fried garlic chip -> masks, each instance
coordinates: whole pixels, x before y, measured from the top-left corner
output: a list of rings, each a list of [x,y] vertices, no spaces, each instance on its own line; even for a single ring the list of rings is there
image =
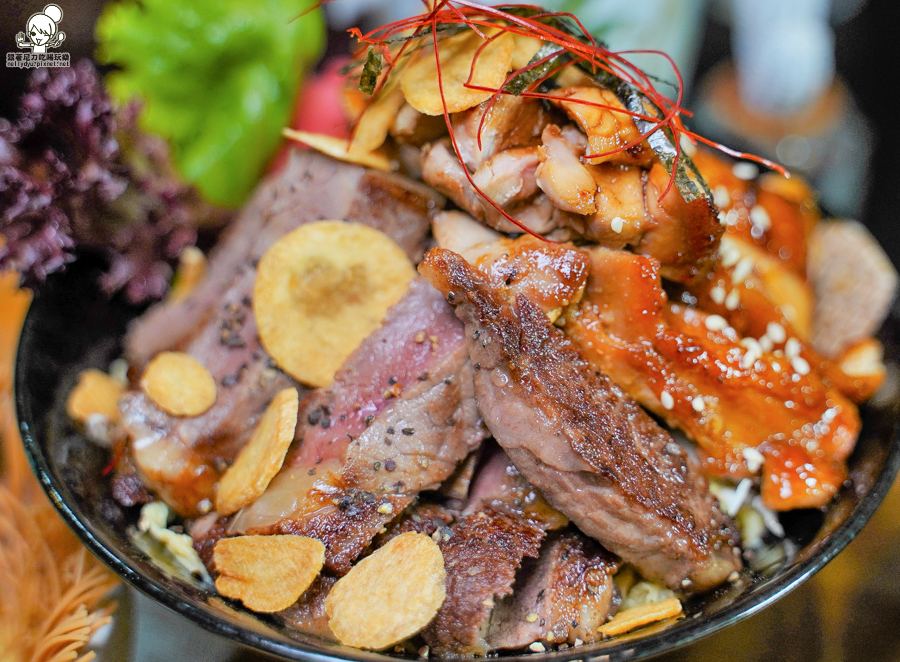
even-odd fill
[[[646,625],[678,616],[682,613],[682,604],[675,596],[657,602],[647,603],[643,605],[625,610],[619,613],[611,620],[597,629],[597,632],[606,637],[616,636]]]
[[[120,417],[120,412],[118,408],[118,401],[125,389],[124,385],[117,380],[103,372],[95,369],[89,369],[80,373],[77,384],[69,396],[66,405],[68,415],[74,420],[85,423],[91,415],[98,414],[102,415],[112,422],[118,421]]]
[[[293,605],[319,574],[324,562],[324,546],[320,541],[303,536],[285,535],[267,536],[243,536],[219,540],[214,549],[214,563],[219,575],[215,583],[218,592],[225,597],[240,600],[248,608],[257,612],[270,613],[283,610]]]
[[[424,47],[415,53],[401,74],[400,85],[406,100],[413,108],[426,115],[442,115],[444,111],[441,94],[441,88],[448,113],[459,112],[473,107],[493,96],[494,92],[472,89],[465,86],[471,76],[471,85],[496,90],[503,85],[509,72],[516,44],[513,33],[503,33],[485,45],[485,40],[472,30],[458,34],[438,41],[438,53],[440,60],[441,86],[438,82],[438,72],[433,45]],[[497,34],[495,30],[485,32],[490,38]],[[473,72],[472,65],[477,53],[477,58]]]
[[[157,406],[170,415],[189,417],[198,416],[210,408],[216,400],[216,383],[209,371],[195,358],[187,354],[179,352],[161,352],[149,362],[140,381],[141,389]]]
[[[179,256],[179,263],[173,284],[167,299],[175,302],[185,300],[196,288],[206,274],[208,265],[206,258],[202,251],[194,246],[189,246],[184,248]]]
[[[396,116],[404,102],[403,94],[397,85],[387,85],[365,110],[361,116],[353,134],[351,150],[355,149],[370,153],[381,147]]]
[[[410,532],[396,537],[352,568],[349,573],[336,583],[325,600],[325,609],[329,619],[329,627],[341,643],[358,648],[380,650],[406,639],[425,627],[433,618],[445,599],[445,584],[446,574],[442,555],[436,543],[427,535]]]
[[[286,454],[293,439],[298,416],[299,396],[296,388],[288,388],[279,392],[271,402],[256,428],[250,441],[240,452],[234,462],[222,476],[216,495],[216,510],[221,516],[229,515],[253,503],[266,489],[271,481],[281,468]]]
[[[317,387],[325,387],[333,381],[334,375],[352,351],[373,331],[378,328],[388,309],[402,297],[415,274],[414,268],[402,249],[383,233],[368,226],[332,220],[306,224],[279,239],[263,256],[259,263],[254,292],[253,308],[261,343],[280,368],[302,383]]]
[[[392,164],[386,157],[379,153],[367,151],[359,146],[356,142],[351,143],[347,140],[323,134],[295,130],[285,128],[282,132],[285,137],[302,143],[321,153],[325,154],[339,160],[382,171],[388,172],[392,170]]]

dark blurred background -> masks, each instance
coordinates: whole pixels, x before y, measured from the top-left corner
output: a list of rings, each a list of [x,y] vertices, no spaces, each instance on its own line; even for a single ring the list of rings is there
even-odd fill
[[[854,660],[900,661],[900,553],[896,544],[900,535],[900,490],[896,485],[883,507],[855,542],[821,573],[775,605],[744,622],[687,649],[664,656],[670,661],[771,660],[825,661]],[[900,2],[893,0],[837,3],[849,8],[833,20],[836,75],[850,93],[871,137],[867,175],[853,202],[857,218],[866,224],[884,247],[896,265],[900,266],[900,234],[897,230],[900,203],[900,133],[894,125],[899,111],[892,90],[900,73]],[[135,596],[124,602],[119,623],[130,630],[129,658],[138,662],[186,659],[202,662],[209,660],[258,660],[267,659],[209,635],[143,598]],[[701,38],[687,109],[701,106],[705,82],[716,68],[731,57],[732,42],[725,2],[710,0],[702,16]],[[57,50],[71,53],[72,61],[91,56],[94,49],[93,25],[104,3],[100,0],[63,0],[65,43]],[[46,0],[0,0],[0,53],[16,52],[15,34],[23,29],[30,14],[42,10]],[[13,118],[29,71],[3,67],[0,71],[0,117]],[[342,31],[333,30],[328,50],[333,54],[345,51],[349,42]],[[839,165],[849,154],[837,149],[830,157]]]

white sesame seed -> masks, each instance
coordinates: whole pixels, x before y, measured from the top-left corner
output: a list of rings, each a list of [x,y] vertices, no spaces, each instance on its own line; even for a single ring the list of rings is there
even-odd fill
[[[576,638],[573,643],[573,647],[579,647],[583,645],[584,641],[578,638]]]
[[[764,335],[759,339],[760,346],[764,353],[768,353],[773,350],[774,346],[771,340],[768,336]]]
[[[741,256],[739,250],[729,244],[725,244],[724,241],[720,245],[719,252],[720,260],[723,267],[728,268],[736,264],[739,260]]]
[[[696,412],[700,413],[705,410],[705,401],[703,396],[697,395],[692,400],[692,407]]]
[[[728,325],[727,321],[721,316],[713,314],[706,317],[704,324],[709,331],[723,331]]]
[[[717,285],[712,287],[710,291],[710,297],[716,304],[721,305],[724,301],[727,294],[726,290],[721,285]]]
[[[785,342],[786,338],[786,332],[783,326],[779,323],[775,321],[768,322],[766,329],[766,336],[771,339],[773,343],[779,344]]]
[[[777,361],[773,361],[771,365],[772,369],[776,372],[780,372],[781,370],[781,365]]]
[[[765,208],[755,204],[750,211],[750,220],[752,224],[758,227],[763,231],[768,231],[771,227],[771,220]]]
[[[717,215],[718,220],[721,225],[726,225],[726,215],[724,211],[719,211]]]
[[[798,356],[791,359],[791,365],[793,369],[797,374],[801,375],[805,375],[809,374],[810,370],[810,364],[803,358]]]
[[[693,582],[688,578],[686,578],[681,581],[681,586],[685,588],[690,587]]]
[[[759,358],[761,358],[762,353],[758,346],[758,342],[756,347],[747,350],[741,361],[741,367],[743,370],[747,370],[752,367]]]
[[[764,462],[764,456],[756,448],[748,447],[742,450],[743,457],[748,470],[752,473],[756,473],[762,466]]]
[[[798,339],[792,337],[787,340],[784,348],[785,354],[790,360],[800,355],[801,346]]]
[[[533,612],[531,612],[527,614],[525,618],[526,622],[532,623],[536,621],[538,617],[537,613]]]
[[[726,213],[725,220],[725,225],[730,226],[736,225],[740,218],[740,217],[737,211],[732,209]]]
[[[617,216],[613,218],[610,224],[610,228],[616,233],[621,233],[623,229],[625,221],[621,217]]]
[[[674,399],[672,395],[667,391],[663,391],[660,396],[660,401],[663,407],[667,410],[673,409],[674,405]]]
[[[816,487],[817,483],[817,479],[813,477],[809,477],[804,481],[807,486],[807,487],[812,488]]]
[[[495,606],[494,600],[489,598],[484,600],[483,600],[482,604],[487,607],[491,608]]]
[[[542,643],[538,642],[533,642],[535,643],[530,644],[528,648],[533,652],[544,652],[546,649]]]
[[[759,170],[757,166],[752,163],[746,162],[738,162],[733,165],[732,170],[735,177],[742,180],[747,181],[755,179],[759,174]]]
[[[725,300],[724,304],[727,310],[735,310],[739,307],[740,303],[740,294],[738,290],[734,288],[727,296]]]
[[[732,571],[729,575],[727,579],[730,583],[733,583],[737,581],[740,577],[740,573],[737,571]]]
[[[798,315],[795,307],[790,304],[785,303],[778,306],[784,316],[790,323],[795,323]]]
[[[727,207],[731,204],[731,200],[727,187],[720,185],[713,190],[713,199],[715,206],[722,208]]]
[[[377,507],[377,512],[381,514],[393,514],[393,505],[390,503],[383,503]]]
[[[697,153],[697,148],[695,144],[686,135],[682,133],[679,141],[681,149],[689,156],[692,157]]]
[[[748,257],[743,257],[736,264],[732,273],[732,283],[736,285],[744,282],[752,273],[754,265],[752,258]]]

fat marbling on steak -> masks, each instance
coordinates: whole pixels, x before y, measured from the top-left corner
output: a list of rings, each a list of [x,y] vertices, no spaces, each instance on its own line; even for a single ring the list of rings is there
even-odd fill
[[[447,298],[465,324],[470,355],[475,371],[476,401],[488,427],[524,476],[543,493],[551,504],[577,524],[580,529],[635,566],[646,576],[682,590],[701,591],[714,587],[741,567],[738,533],[729,519],[723,515],[698,469],[673,438],[602,373],[593,371],[568,338],[525,295],[510,295],[449,250],[432,249],[418,269]]]

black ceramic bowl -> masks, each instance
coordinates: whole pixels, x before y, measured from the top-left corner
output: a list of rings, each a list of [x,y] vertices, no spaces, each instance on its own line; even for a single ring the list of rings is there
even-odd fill
[[[128,583],[203,627],[251,647],[293,660],[388,660],[389,656],[351,649],[285,628],[273,618],[256,615],[194,584],[170,576],[153,564],[131,541],[125,529],[137,521],[137,510],[123,508],[111,498],[109,481],[102,476],[109,454],[85,440],[68,421],[63,404],[79,372],[88,367],[106,368],[121,350],[120,342],[127,324],[140,310],[100,298],[94,287],[97,266],[84,260],[64,274],[52,277],[36,298],[25,321],[16,364],[16,402],[23,440],[33,468],[54,505],[88,548]],[[685,604],[686,618],[668,626],[593,645],[540,655],[555,660],[634,660],[693,642],[759,611],[816,573],[848,544],[863,527],[890,488],[900,464],[900,444],[897,439],[900,395],[896,392],[862,408],[863,430],[850,464],[850,480],[826,511],[796,511],[782,516],[789,550],[785,560],[761,575],[746,571],[740,581]],[[900,317],[893,315],[886,324],[882,334],[890,369],[896,374],[900,357]],[[535,654],[520,658],[535,662]]]

